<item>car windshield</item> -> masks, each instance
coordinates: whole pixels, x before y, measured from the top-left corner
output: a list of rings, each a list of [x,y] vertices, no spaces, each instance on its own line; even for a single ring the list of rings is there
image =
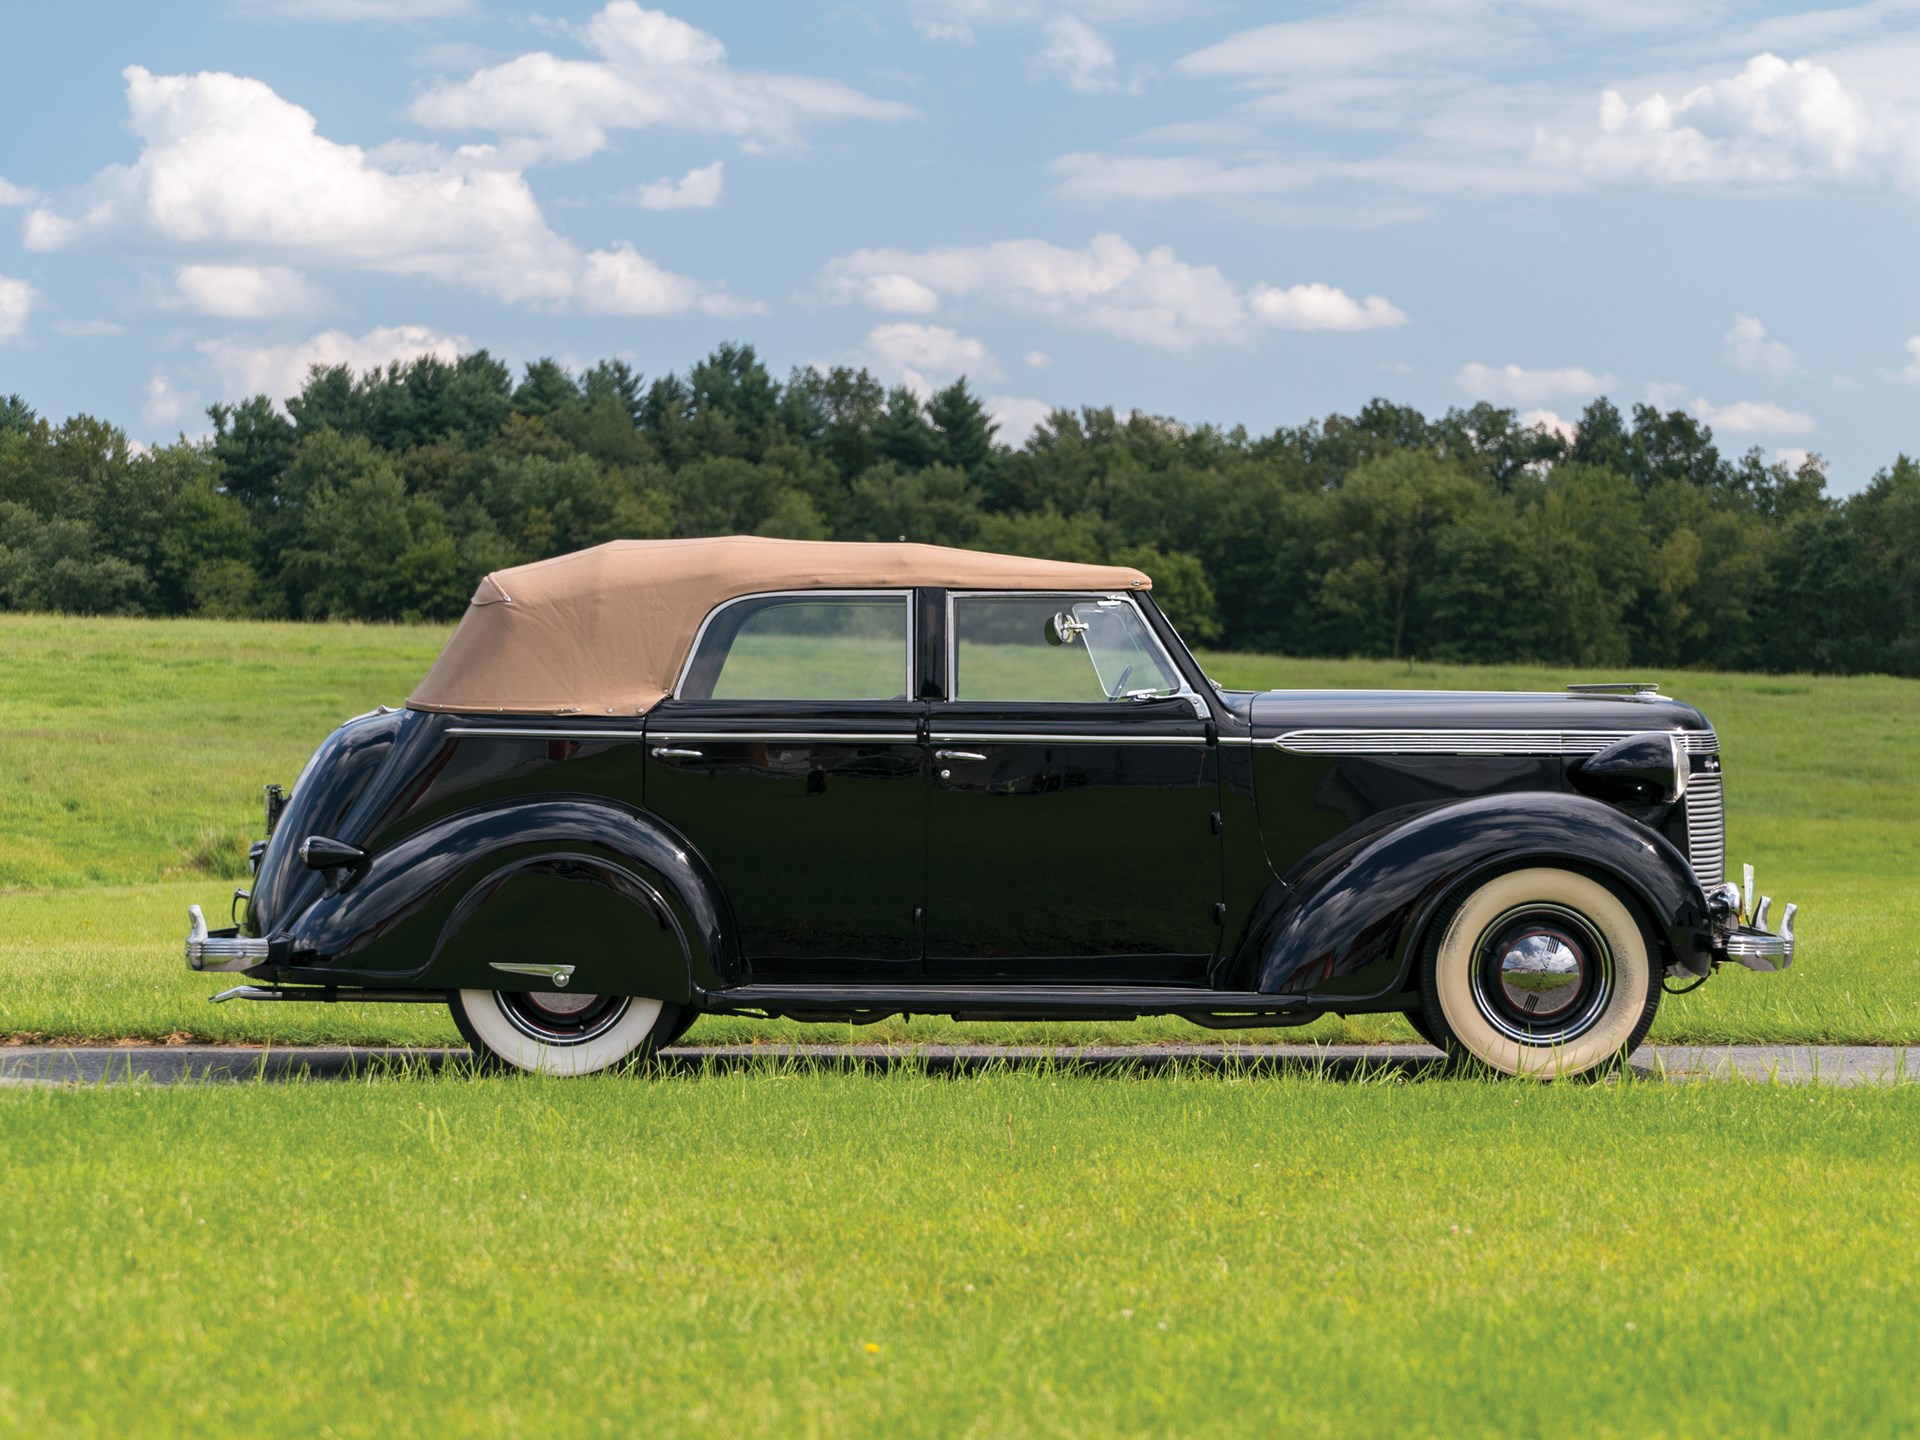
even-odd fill
[[[1071,609],[1072,617],[1087,628],[1081,638],[1098,675],[1102,689],[1110,699],[1173,694],[1179,687],[1179,680],[1133,606],[1119,599],[1077,602]]]

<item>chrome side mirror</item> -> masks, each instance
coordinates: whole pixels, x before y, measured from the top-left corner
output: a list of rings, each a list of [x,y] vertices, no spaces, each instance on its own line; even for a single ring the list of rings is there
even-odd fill
[[[1089,626],[1067,612],[1057,612],[1045,624],[1044,635],[1048,645],[1059,646],[1071,644],[1075,638],[1087,632]]]

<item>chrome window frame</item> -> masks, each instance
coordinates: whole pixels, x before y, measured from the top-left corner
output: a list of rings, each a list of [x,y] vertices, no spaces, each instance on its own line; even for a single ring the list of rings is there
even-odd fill
[[[912,703],[915,686],[917,642],[915,616],[917,601],[915,589],[895,587],[870,589],[787,589],[736,595],[712,608],[698,627],[669,698],[682,701],[686,684],[706,636],[715,619],[731,607],[751,601],[775,599],[812,600],[839,599],[898,599],[903,600],[905,665],[902,674],[902,692]],[[732,703],[817,703],[863,705],[900,704],[895,700],[857,699],[825,700],[775,696]],[[709,697],[696,703],[731,703]]]
[[[1039,708],[1090,702],[1034,700],[963,700],[958,694],[958,634],[955,611],[958,602],[969,599],[1057,597],[1073,600],[1118,601],[1131,607],[1146,637],[1166,669],[1179,684],[1166,698],[1188,698],[1200,719],[1211,719],[1211,710],[1162,641],[1133,594],[1127,592],[1031,590],[947,590],[944,669],[946,697],[942,704],[990,704]]]

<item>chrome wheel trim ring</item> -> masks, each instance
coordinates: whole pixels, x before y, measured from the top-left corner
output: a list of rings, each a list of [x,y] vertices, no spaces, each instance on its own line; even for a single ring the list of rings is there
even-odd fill
[[[586,1044],[613,1029],[626,1014],[633,997],[589,994],[567,994],[497,991],[498,1008],[511,1025],[522,1034],[545,1045],[570,1046]]]
[[[1505,911],[1484,927],[1476,941],[1469,969],[1471,995],[1482,1018],[1508,1039],[1527,1046],[1550,1047],[1570,1042],[1592,1029],[1606,1011],[1614,990],[1613,954],[1598,926],[1579,911],[1551,902],[1530,902]],[[1572,990],[1549,1011],[1526,1008],[1527,997],[1550,994]],[[1549,978],[1545,988],[1528,981],[1535,974]]]

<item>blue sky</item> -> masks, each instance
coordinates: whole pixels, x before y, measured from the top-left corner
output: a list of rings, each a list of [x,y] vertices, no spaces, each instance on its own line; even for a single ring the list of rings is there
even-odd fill
[[[510,360],[624,358],[649,375],[682,367],[723,339],[750,341],[774,367],[851,362],[923,388],[966,373],[1016,440],[1052,405],[1101,404],[1264,430],[1387,397],[1433,411],[1488,398],[1555,425],[1600,393],[1695,411],[1730,450],[1822,454],[1843,493],[1920,440],[1920,0],[1877,0],[1819,10],[1762,4],[1468,0],[1279,7],[1220,0],[914,0],[874,3],[512,5],[502,0],[223,0],[221,4],[10,6],[0,22],[0,384],[54,417],[85,409],[148,441],[203,433],[208,402],[292,388],[312,360],[355,364],[484,346]]]

